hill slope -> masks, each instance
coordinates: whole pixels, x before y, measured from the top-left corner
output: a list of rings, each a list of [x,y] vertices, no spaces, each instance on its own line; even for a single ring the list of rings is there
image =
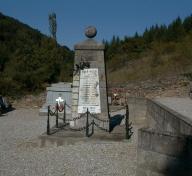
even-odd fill
[[[111,41],[104,41],[107,47],[106,52],[107,66],[109,82],[112,83],[125,83],[131,81],[142,81],[151,80],[164,79],[168,77],[176,77],[192,71],[192,16],[189,16],[182,20],[179,17],[172,22],[172,23],[167,26],[163,25],[156,25],[146,29],[144,33],[140,35],[136,32],[134,37],[126,37],[122,40],[114,36]]]
[[[68,49],[67,47],[63,47],[57,44],[53,39],[42,34],[39,31],[32,28],[27,25],[22,23],[17,20],[10,17],[4,15],[0,12],[0,94],[13,95],[17,95],[25,93],[42,89],[48,83],[60,81],[68,81],[72,78],[69,76],[72,71],[73,56],[73,52]]]

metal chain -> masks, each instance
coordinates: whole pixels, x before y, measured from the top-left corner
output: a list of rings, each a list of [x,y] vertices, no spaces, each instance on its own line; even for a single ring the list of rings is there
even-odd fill
[[[98,118],[96,115],[89,113],[93,118],[103,122],[109,122],[109,120],[106,120]]]
[[[66,121],[75,121],[81,119],[83,117],[85,117],[86,113],[82,114],[78,117],[76,117],[72,119],[66,119]]]
[[[74,128],[69,127],[70,130],[73,131],[82,131],[86,129],[86,127]]]
[[[94,122],[94,125],[101,130],[106,131],[104,132],[109,132],[109,130],[99,126],[99,125]]]
[[[61,108],[61,110],[58,106],[58,111],[61,112],[64,110],[64,107]]]
[[[86,126],[78,128],[72,128],[69,126],[68,128],[73,131],[82,131],[86,129]],[[87,126],[90,127],[91,126],[93,122],[92,122]]]
[[[95,119],[101,122],[103,122],[103,124],[106,123],[110,123],[110,118],[108,121],[108,119],[106,120],[98,118],[96,115],[92,114],[89,112],[90,116]],[[91,122],[88,126],[89,128],[92,124],[94,125],[101,130],[106,131],[104,132],[109,132],[109,130],[100,126],[100,125],[94,122]],[[66,119],[66,121],[75,121],[80,119],[87,116],[85,115],[88,113],[83,113],[85,114],[82,114],[79,116],[72,119]],[[78,128],[72,128],[69,126],[68,128],[73,131],[81,131],[86,130],[87,127],[86,126]],[[52,112],[50,109],[49,112],[50,116],[52,116],[56,115],[57,110],[56,108],[55,112]],[[124,109],[124,107],[115,111],[111,111],[113,112],[116,112]],[[124,115],[122,119],[126,118],[125,117],[125,115]],[[61,119],[63,118],[58,118]]]
[[[66,103],[65,105],[69,108],[71,109],[71,106]]]
[[[52,116],[56,115],[57,110],[54,111],[56,112],[54,112],[50,110],[49,111],[49,115]]]
[[[83,117],[85,117],[86,113],[82,114],[79,116],[72,119],[67,119],[65,120],[69,122],[70,121],[75,121],[81,119]],[[49,115],[52,116],[56,116],[57,114],[56,115],[57,110],[54,111],[56,112],[52,112],[50,109],[49,111]],[[58,119],[62,119],[64,118],[60,118]],[[60,112],[60,111],[59,110],[59,112]]]

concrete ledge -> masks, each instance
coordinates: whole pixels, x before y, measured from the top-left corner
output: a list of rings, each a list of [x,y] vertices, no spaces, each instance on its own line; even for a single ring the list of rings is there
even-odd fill
[[[181,134],[192,135],[192,122],[191,117],[187,117],[182,114],[181,114],[161,103],[154,100],[147,100],[147,115],[148,127],[157,131],[165,132],[169,132],[177,134]]]
[[[157,104],[159,106],[169,112],[173,115],[179,117],[179,118],[192,126],[192,121],[191,117],[188,117],[182,114],[177,111],[172,109],[170,104],[170,107],[169,107],[162,103],[157,100],[150,100],[154,102],[153,103]],[[185,109],[185,106],[183,106],[183,109]],[[191,102],[192,104],[192,101]]]

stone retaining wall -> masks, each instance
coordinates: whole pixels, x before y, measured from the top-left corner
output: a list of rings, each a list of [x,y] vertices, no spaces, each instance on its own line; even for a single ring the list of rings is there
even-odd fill
[[[137,156],[138,156],[137,163],[137,176],[149,176],[153,175],[160,176],[164,175],[169,176],[186,175],[184,176],[192,175],[192,150],[191,152],[192,144],[192,137],[190,137],[186,135],[182,135],[178,136],[171,133],[159,133],[155,131],[147,129],[139,129],[138,140],[139,138]]]
[[[160,176],[187,176],[192,175],[192,124],[189,118],[185,117],[178,113],[157,102],[153,100],[147,100],[147,127],[143,128],[138,131],[138,136],[137,159],[137,176],[153,176],[151,175]]]
[[[152,100],[147,100],[147,115],[148,127],[157,131],[162,132],[169,132],[177,134],[181,134],[192,135],[192,122],[187,118],[165,106],[160,103],[157,102]]]

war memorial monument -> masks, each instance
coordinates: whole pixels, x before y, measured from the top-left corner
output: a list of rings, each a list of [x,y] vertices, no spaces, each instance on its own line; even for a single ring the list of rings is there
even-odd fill
[[[66,108],[59,111],[64,110],[63,124],[68,123],[69,127],[77,130],[83,129],[87,125],[96,126],[101,129],[106,131],[110,131],[110,118],[107,91],[107,83],[105,66],[104,51],[105,47],[103,43],[98,43],[94,38],[97,33],[96,27],[90,26],[85,29],[85,35],[87,38],[86,40],[76,44],[74,47],[75,55],[74,61],[73,78],[73,83],[61,83],[53,84],[47,88],[47,95],[46,102],[40,110],[40,114],[46,114],[54,110],[56,104],[61,103]],[[56,126],[58,127],[60,117],[57,117],[63,113],[59,112],[55,114],[57,115]],[[91,122],[88,124],[88,120],[84,118],[88,112],[90,117]],[[124,116],[119,115],[121,122]],[[113,128],[115,124],[113,121]]]
[[[96,36],[97,32],[96,28],[91,26],[86,28],[85,34],[88,39],[75,45],[74,50],[75,48],[75,53],[74,70],[72,88],[72,118],[78,116],[78,114],[87,112],[87,107],[89,111],[94,114],[99,114],[99,117],[103,119],[108,119],[108,106],[107,102],[106,77],[104,57],[104,51],[105,47],[104,44],[96,42],[93,38]]]
[[[47,114],[47,105],[55,105],[55,101],[57,97],[61,96],[66,102],[67,106],[67,113],[69,117],[74,118],[81,114],[86,112],[88,107],[89,111],[94,114],[99,114],[99,117],[103,119],[108,119],[108,114],[107,91],[107,87],[104,57],[104,51],[105,47],[104,44],[98,42],[93,39],[97,33],[96,27],[90,26],[85,29],[85,34],[88,39],[75,45],[74,47],[75,51],[74,65],[73,76],[73,83],[63,83],[53,84],[47,88],[47,95],[46,102],[40,110],[40,114],[43,113]]]

